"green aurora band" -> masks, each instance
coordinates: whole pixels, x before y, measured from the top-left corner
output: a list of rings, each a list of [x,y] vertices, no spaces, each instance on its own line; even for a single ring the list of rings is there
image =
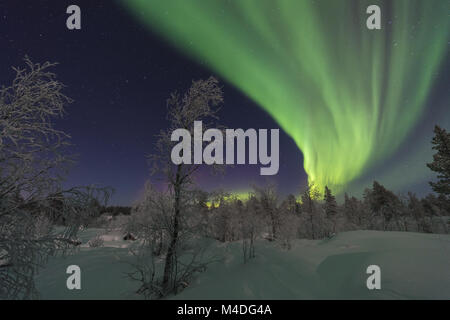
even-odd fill
[[[208,66],[242,91],[270,114],[285,132],[293,139],[304,155],[304,168],[310,181],[322,190],[326,184],[338,192],[373,166],[389,157],[402,143],[417,123],[426,108],[426,100],[438,69],[445,58],[450,27],[447,1],[424,1],[404,0],[386,1],[304,0],[209,0],[127,0],[123,2],[140,20],[175,46],[198,61],[205,62]],[[368,30],[366,26],[366,9],[371,3],[381,6],[382,30]]]

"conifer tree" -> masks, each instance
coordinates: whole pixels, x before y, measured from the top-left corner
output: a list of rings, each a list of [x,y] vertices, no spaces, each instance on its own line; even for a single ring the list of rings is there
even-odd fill
[[[436,125],[434,129],[434,136],[432,140],[433,147],[431,148],[437,151],[433,156],[433,162],[426,164],[430,169],[439,174],[437,175],[438,181],[436,182],[429,182],[433,190],[440,195],[444,196],[447,200],[450,195],[450,133],[447,133],[445,129],[443,129]]]
[[[336,220],[338,212],[338,208],[336,200],[334,195],[332,194],[330,189],[326,186],[325,187],[324,199],[325,203],[325,211],[327,219],[328,219],[333,222],[331,223],[333,224],[332,231],[334,234],[336,231]]]

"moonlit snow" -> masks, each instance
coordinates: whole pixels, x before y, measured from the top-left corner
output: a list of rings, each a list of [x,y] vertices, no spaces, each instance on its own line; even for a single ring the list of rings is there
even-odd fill
[[[169,299],[354,299],[450,299],[450,235],[398,232],[364,231],[343,232],[328,240],[295,240],[290,251],[282,249],[276,243],[263,240],[258,241],[256,245],[256,258],[245,264],[243,263],[241,242],[233,242],[225,244],[214,240],[205,240],[208,244],[208,253],[217,261],[211,263],[205,272],[199,273],[183,291]],[[130,264],[134,258],[129,252],[129,248],[133,241],[125,241],[119,231],[108,231],[101,229],[86,229],[79,236],[83,243],[72,256],[52,258],[36,278],[38,288],[42,299],[142,299],[135,293],[139,284],[132,281],[125,274],[132,271]],[[81,290],[67,290],[66,285],[66,268],[71,264],[79,265],[81,269]],[[381,290],[368,290],[366,286],[367,277],[366,268],[373,263],[381,268]],[[104,239],[103,247],[88,247],[88,240],[100,235]]]

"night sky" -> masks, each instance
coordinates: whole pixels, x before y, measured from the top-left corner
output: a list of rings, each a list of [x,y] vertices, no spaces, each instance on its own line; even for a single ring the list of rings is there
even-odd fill
[[[14,76],[11,66],[23,66],[23,57],[27,54],[35,62],[51,61],[60,63],[53,71],[66,86],[65,94],[75,100],[67,108],[67,115],[56,123],[57,128],[70,134],[74,145],[71,151],[79,154],[78,164],[71,170],[66,185],[101,185],[116,188],[112,203],[129,205],[138,199],[146,180],[150,178],[146,155],[152,152],[156,134],[166,126],[166,101],[171,91],[188,89],[192,80],[216,76],[223,86],[225,103],[220,113],[220,123],[231,128],[280,128],[280,171],[273,179],[283,194],[298,193],[308,180],[308,171],[320,183],[336,183],[336,189],[357,194],[375,178],[399,193],[411,190],[422,195],[430,190],[427,182],[435,176],[424,165],[431,160],[432,151],[429,144],[434,124],[450,128],[449,103],[448,21],[444,23],[431,13],[422,19],[412,3],[409,28],[426,32],[412,32],[397,40],[395,27],[405,23],[391,7],[383,18],[384,29],[380,30],[377,39],[366,30],[345,37],[345,43],[338,43],[334,35],[324,36],[319,33],[334,29],[331,18],[310,22],[310,27],[316,25],[324,27],[307,30],[293,21],[307,21],[312,13],[305,9],[287,18],[279,13],[267,14],[280,8],[266,9],[267,25],[250,5],[240,11],[230,12],[230,1],[218,1],[221,5],[210,5],[195,12],[197,1],[189,7],[193,10],[164,8],[166,0],[147,7],[136,1],[135,13],[140,12],[140,19],[117,1],[0,1],[0,84],[9,84]],[[208,170],[201,170],[197,177],[199,186],[207,190],[224,189],[238,192],[250,189],[250,183],[261,184],[268,178],[259,176],[260,165],[229,167],[223,176],[211,175]],[[66,28],[66,8],[72,4],[80,5],[82,14],[82,30],[71,31]],[[364,87],[365,81],[374,74],[362,71],[358,63],[378,61],[382,86],[371,83]],[[376,92],[380,107],[376,121],[371,105],[364,107],[357,105]],[[375,52],[367,55],[357,49],[373,46],[370,41],[387,43],[379,57]],[[320,36],[329,49],[325,55],[317,48],[303,47],[307,41],[317,42]],[[311,39],[298,42],[299,53],[284,43],[296,43],[295,37],[312,33]],[[341,18],[356,24],[356,11],[346,11]],[[444,44],[438,49],[425,41],[432,41],[434,34]],[[172,15],[159,20],[152,17],[167,11]],[[358,138],[372,126],[373,130],[366,140]],[[281,28],[280,17],[293,19]],[[217,11],[225,18],[206,18]],[[398,89],[393,79],[407,83]],[[430,52],[444,51],[438,58],[427,51],[431,47]],[[257,39],[259,32],[264,29],[266,38]],[[332,132],[328,130],[330,117],[334,119]],[[214,41],[202,38],[205,34],[216,37]],[[322,104],[328,108],[328,113],[321,111]],[[423,97],[418,97],[421,87],[425,92]],[[229,21],[228,28],[220,25]],[[228,45],[225,39],[233,39]]]

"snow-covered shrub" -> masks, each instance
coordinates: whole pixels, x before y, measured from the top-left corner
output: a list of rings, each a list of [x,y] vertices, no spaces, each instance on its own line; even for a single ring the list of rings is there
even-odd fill
[[[99,235],[97,235],[97,236],[93,238],[88,241],[88,246],[93,248],[102,247],[104,244],[104,239]]]

